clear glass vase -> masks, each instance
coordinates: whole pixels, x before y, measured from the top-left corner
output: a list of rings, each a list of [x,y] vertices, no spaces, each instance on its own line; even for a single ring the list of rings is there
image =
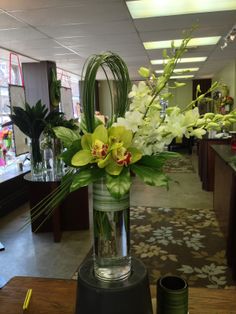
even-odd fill
[[[40,140],[37,138],[32,138],[31,141],[30,147],[31,173],[32,179],[37,179],[35,180],[42,178],[43,174],[43,162],[42,155],[40,147]]]
[[[54,173],[59,177],[61,177],[63,174],[64,167],[64,163],[60,156],[62,156],[61,155],[63,151],[63,147],[62,143],[60,139],[54,137],[53,140],[53,146],[54,158],[53,156]]]
[[[63,146],[61,141],[53,136],[52,134],[48,133],[44,133],[43,138],[41,142],[41,146],[43,150],[43,159],[44,171],[47,179],[56,180],[61,178],[63,174],[64,164],[60,156],[63,151]]]
[[[41,142],[41,146],[43,150],[43,156],[44,170],[47,171],[53,171],[53,160],[54,156],[53,149],[53,140],[51,136],[47,134],[44,134],[43,140]]]
[[[131,269],[130,244],[130,230],[129,207],[129,193],[118,200],[111,196],[105,185],[105,181],[102,179],[93,184],[93,224],[94,232],[94,273],[97,278],[104,281],[114,281],[126,279],[130,275]]]

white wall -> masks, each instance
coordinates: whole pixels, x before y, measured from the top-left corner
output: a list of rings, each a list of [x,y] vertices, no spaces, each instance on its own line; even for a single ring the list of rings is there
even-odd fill
[[[235,60],[231,62],[220,71],[213,77],[213,81],[217,81],[223,83],[227,85],[229,89],[229,95],[234,98],[235,101],[236,97],[236,60]],[[235,107],[235,102],[234,105]]]
[[[105,80],[102,81],[99,81],[98,85],[99,93],[99,102],[100,110],[101,114],[102,114],[109,117],[110,119],[112,110],[111,104],[111,100],[110,93],[107,81]],[[110,83],[112,87],[112,82],[110,82]]]
[[[173,94],[174,97],[169,101],[169,106],[173,106],[176,105],[180,107],[181,108],[185,108],[192,100],[192,81],[183,81],[187,84],[185,86],[174,89],[170,89],[169,91]],[[111,103],[110,94],[107,81],[103,80],[105,81],[99,81],[99,86],[98,84],[99,92],[99,100],[100,110],[103,115],[107,115],[109,118],[111,115]],[[175,83],[171,83],[172,86]],[[111,85],[112,87],[112,82]]]
[[[235,60],[231,62],[220,71],[214,76],[213,81],[217,81],[223,83],[227,85],[229,89],[229,95],[234,98],[234,106],[232,107],[236,108],[236,58]],[[236,123],[234,123],[232,129],[235,130],[236,130]]]
[[[180,107],[181,108],[185,108],[192,100],[192,81],[182,81],[186,83],[186,85],[185,86],[174,89],[169,89],[169,93],[170,91],[173,95],[169,102],[169,106],[174,106],[176,105]],[[174,83],[171,83],[171,85],[174,85]]]

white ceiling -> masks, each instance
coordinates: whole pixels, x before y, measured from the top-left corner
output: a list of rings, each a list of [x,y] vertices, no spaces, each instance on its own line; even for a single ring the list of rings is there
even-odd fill
[[[197,37],[214,36],[218,35],[224,37],[236,23],[236,11],[229,11],[209,13],[132,20],[124,0],[4,0],[0,0],[0,46],[39,60],[55,60],[58,67],[76,74],[80,75],[85,59],[92,54],[108,50],[118,53],[126,62],[130,72],[130,76],[134,79],[138,78],[137,70],[141,66],[151,67],[149,60],[161,58],[161,50],[145,50],[142,43],[144,41],[162,40],[182,38],[182,31],[197,23],[199,27],[193,34]],[[236,40],[223,50],[219,49],[222,44],[222,40],[215,46],[207,46],[190,49],[184,57],[207,56],[207,61],[200,63],[182,64],[178,67],[201,67],[195,75],[196,78],[211,77],[232,60],[236,59]],[[162,66],[153,66],[154,69],[160,69]]]

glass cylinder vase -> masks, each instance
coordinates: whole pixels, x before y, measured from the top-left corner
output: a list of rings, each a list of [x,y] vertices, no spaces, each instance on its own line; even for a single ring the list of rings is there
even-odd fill
[[[97,278],[104,281],[114,281],[126,279],[129,275],[131,270],[130,243],[130,230],[129,207],[129,193],[118,199],[112,197],[106,187],[104,178],[93,184],[93,211],[94,245],[94,273]]]
[[[64,163],[60,156],[62,156],[61,155],[63,151],[63,147],[62,143],[60,139],[54,137],[53,140],[53,146],[54,158],[53,156],[54,173],[59,177],[61,177],[63,175]]]
[[[40,146],[40,140],[37,138],[32,138],[31,140],[30,151],[31,169],[31,175],[33,179],[37,179],[42,177],[43,173],[43,161]]]

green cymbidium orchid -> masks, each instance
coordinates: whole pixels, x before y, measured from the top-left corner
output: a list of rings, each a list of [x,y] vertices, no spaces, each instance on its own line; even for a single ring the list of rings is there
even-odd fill
[[[109,142],[111,146],[111,157],[106,167],[107,172],[112,175],[119,175],[121,172],[124,166],[128,166],[136,162],[141,159],[142,155],[140,151],[132,146],[133,135],[132,131],[127,129],[123,126],[115,126],[108,129],[109,138]]]
[[[103,125],[99,125],[92,134],[88,133],[82,136],[81,143],[82,149],[73,156],[71,161],[72,165],[77,166],[84,166],[90,163],[96,163],[99,168],[105,168],[106,172],[112,175],[119,175],[121,172],[124,166],[128,166],[133,163],[138,161],[142,156],[141,152],[135,148],[131,147],[133,135],[132,131],[128,130],[122,126],[112,127],[108,129]]]
[[[108,152],[108,132],[104,125],[99,125],[91,135],[91,133],[87,133],[82,136],[81,141],[82,150],[78,151],[72,158],[72,162],[71,160],[72,165],[77,166],[82,166],[86,165],[90,163],[98,163],[102,161],[107,158]]]

